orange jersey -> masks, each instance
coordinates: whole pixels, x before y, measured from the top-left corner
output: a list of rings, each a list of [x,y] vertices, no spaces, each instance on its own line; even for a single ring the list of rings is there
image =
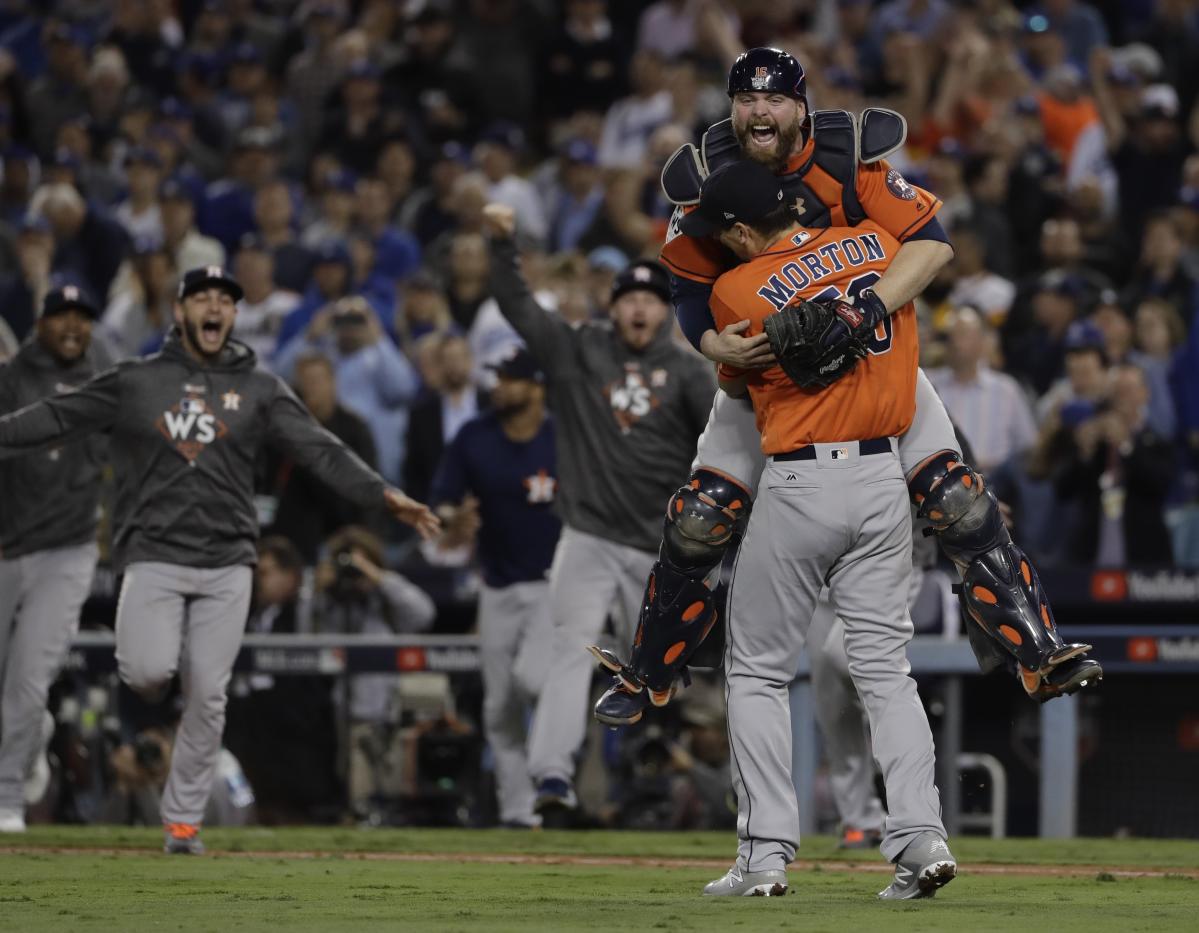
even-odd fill
[[[722,376],[746,375],[765,455],[782,453],[813,443],[860,440],[903,434],[914,419],[918,352],[917,322],[914,307],[910,302],[876,326],[866,357],[848,374],[826,389],[801,389],[777,366],[763,370],[741,371],[721,366]],[[742,320],[751,321],[745,337],[763,333],[763,320],[797,298],[854,296],[878,280],[900,248],[900,242],[875,221],[867,220],[855,227],[797,228],[797,232],[780,240],[772,249],[721,275],[714,286],[709,304],[718,330]]]
[[[938,211],[942,202],[927,191],[909,184],[885,160],[869,164],[859,164],[857,174],[857,195],[866,216],[897,241],[902,242],[923,227]],[[678,234],[674,224],[660,255],[661,260],[675,275],[709,285],[726,269],[736,264],[736,259],[713,238],[696,238]],[[842,205],[842,184],[814,163],[803,176],[803,181],[831,211],[831,226],[846,226]],[[802,151],[791,159],[786,168],[787,173],[796,171],[813,156],[814,142],[810,138]]]

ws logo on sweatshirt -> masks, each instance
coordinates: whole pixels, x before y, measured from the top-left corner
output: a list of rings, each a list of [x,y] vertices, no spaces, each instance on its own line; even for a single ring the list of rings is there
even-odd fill
[[[191,465],[209,444],[225,436],[229,428],[211,412],[205,399],[189,396],[182,399],[159,417],[156,423],[158,429]]]

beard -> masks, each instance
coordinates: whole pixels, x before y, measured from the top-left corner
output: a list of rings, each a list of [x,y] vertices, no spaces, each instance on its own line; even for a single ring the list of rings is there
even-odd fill
[[[802,130],[802,122],[798,117],[785,127],[774,122],[775,138],[773,146],[765,150],[753,144],[751,127],[754,121],[747,122],[745,126],[735,131],[742,153],[746,158],[764,165],[776,174],[781,173],[786,166],[796,142]]]
[[[214,352],[209,353],[204,349],[204,345],[201,343],[200,326],[185,318],[183,322],[183,326],[189,341],[196,352],[207,359],[215,359],[225,347],[228,341],[228,334],[227,332],[222,340],[219,348]]]

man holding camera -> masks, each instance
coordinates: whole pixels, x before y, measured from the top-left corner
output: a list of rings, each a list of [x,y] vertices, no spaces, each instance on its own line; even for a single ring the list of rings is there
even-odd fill
[[[98,491],[104,447],[102,439],[92,438],[0,463],[0,484],[5,496],[0,508],[0,814],[0,832],[24,831],[24,786],[31,761],[37,755],[48,691],[78,623],[80,610],[88,594],[98,554],[96,542]],[[0,413],[15,411],[42,398],[71,391],[91,378],[103,364],[90,338],[99,309],[80,287],[68,284],[47,293],[33,335],[10,363],[0,366]]]
[[[266,443],[279,446],[320,479],[363,507],[384,508],[425,535],[436,534],[439,523],[428,508],[391,487],[316,422],[281,379],[256,367],[253,351],[230,337],[242,288],[223,268],[212,266],[190,270],[182,277],[174,310],[175,326],[160,353],[119,364],[71,392],[43,400],[0,419],[0,460],[20,456],[106,431],[112,433],[112,457],[118,484],[114,544],[116,564],[124,573],[116,624],[118,670],[123,680],[144,697],[160,696],[178,670],[185,703],[162,805],[167,853],[202,853],[199,830],[219,751],[225,711],[225,692],[239,648],[250,597],[258,525],[253,497],[255,465]]]

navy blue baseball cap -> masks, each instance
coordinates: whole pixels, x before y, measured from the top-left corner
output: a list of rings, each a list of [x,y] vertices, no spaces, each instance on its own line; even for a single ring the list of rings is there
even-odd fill
[[[100,310],[85,289],[76,284],[65,284],[49,291],[45,296],[38,317],[43,318],[61,314],[73,309],[82,311],[94,320],[100,318]]]
[[[707,236],[729,228],[739,222],[749,224],[762,218],[783,204],[783,192],[778,178],[765,167],[753,161],[744,160],[729,163],[718,168],[702,182],[700,202],[695,209],[682,217],[678,226],[683,234],[695,237]]]
[[[181,300],[191,294],[212,287],[221,288],[233,297],[235,301],[241,299],[244,293],[242,288],[229,272],[220,266],[214,265],[194,268],[186,271],[180,281],[178,289],[178,298]]]
[[[527,380],[541,383],[545,381],[545,375],[536,360],[526,347],[517,345],[511,348],[505,356],[493,362],[487,364],[486,368],[496,373],[497,376],[505,378]]]
[[[660,263],[650,260],[640,260],[628,266],[616,275],[612,283],[611,301],[615,301],[626,293],[638,290],[651,292],[665,302],[670,302],[670,279],[666,270]]]

